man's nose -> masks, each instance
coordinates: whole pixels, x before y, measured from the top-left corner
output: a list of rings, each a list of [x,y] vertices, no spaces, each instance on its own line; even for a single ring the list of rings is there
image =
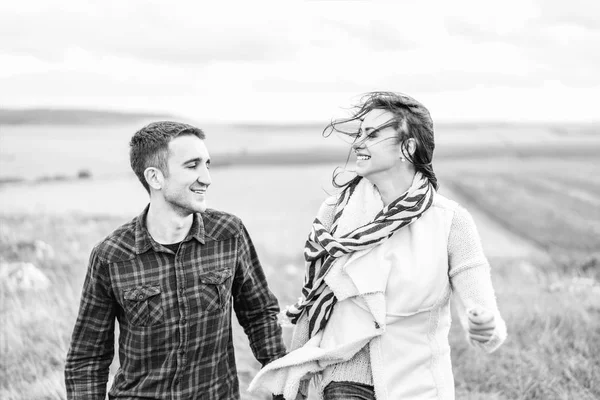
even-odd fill
[[[208,169],[204,169],[200,174],[198,177],[197,181],[202,184],[206,186],[209,186],[212,182],[209,170]]]

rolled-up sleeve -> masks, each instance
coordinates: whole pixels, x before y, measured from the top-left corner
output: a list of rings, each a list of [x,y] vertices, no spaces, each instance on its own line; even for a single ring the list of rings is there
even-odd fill
[[[82,292],[79,310],[66,360],[65,373],[65,382],[68,399],[105,399],[106,394],[109,369],[114,353],[114,335],[116,308],[116,304],[111,294],[107,266],[99,259],[96,247],[91,254]]]

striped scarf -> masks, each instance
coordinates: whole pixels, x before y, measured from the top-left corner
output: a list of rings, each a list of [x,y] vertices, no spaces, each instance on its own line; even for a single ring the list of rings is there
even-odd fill
[[[434,190],[428,179],[417,172],[411,186],[408,191],[378,212],[372,221],[338,237],[335,234],[344,209],[360,181],[346,188],[341,194],[336,206],[332,224],[329,231],[318,217],[314,220],[312,228],[305,245],[304,254],[306,265],[306,272],[302,296],[296,304],[288,307],[285,314],[291,323],[296,324],[301,315],[306,311],[309,322],[309,334],[311,338],[325,326],[337,301],[336,297],[326,283],[324,279],[334,262],[341,257],[350,253],[374,247],[391,236],[399,229],[417,220],[432,204]]]

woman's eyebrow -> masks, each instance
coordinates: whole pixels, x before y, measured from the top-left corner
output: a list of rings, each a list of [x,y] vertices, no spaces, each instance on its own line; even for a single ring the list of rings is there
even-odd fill
[[[358,129],[364,132],[368,132],[370,131],[382,129],[392,125],[394,122],[393,118],[392,120],[388,120],[388,121],[381,124],[375,127],[369,127],[363,128],[362,126]]]

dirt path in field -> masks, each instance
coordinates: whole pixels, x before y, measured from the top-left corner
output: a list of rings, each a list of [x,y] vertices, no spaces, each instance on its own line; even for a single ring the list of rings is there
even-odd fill
[[[487,258],[521,259],[528,260],[545,260],[549,257],[546,251],[537,244],[513,232],[499,223],[491,216],[473,202],[447,185],[443,187],[440,193],[456,201],[462,205],[470,212],[474,219],[481,237],[482,243]]]

